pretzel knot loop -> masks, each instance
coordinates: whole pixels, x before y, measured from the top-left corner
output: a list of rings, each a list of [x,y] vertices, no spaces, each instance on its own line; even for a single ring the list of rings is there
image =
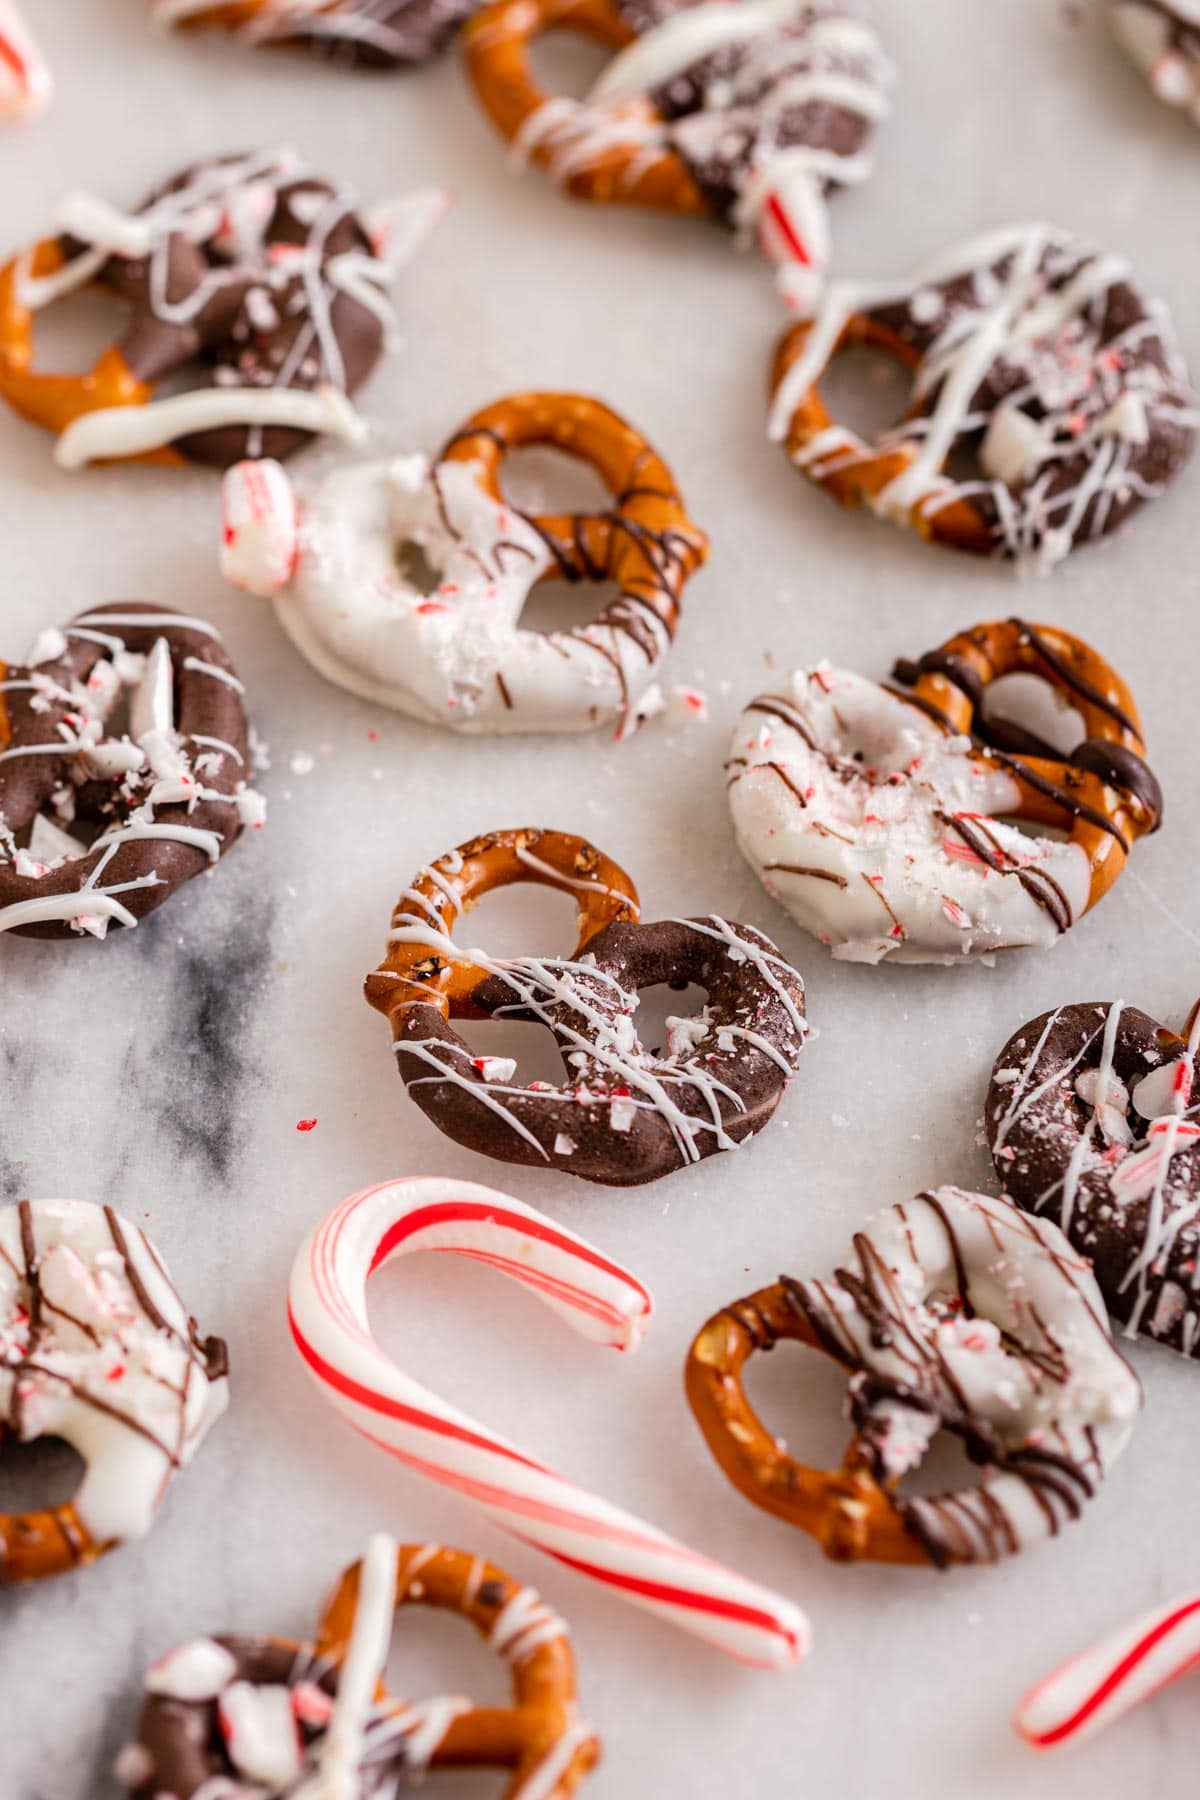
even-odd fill
[[[855,1236],[853,1261],[825,1280],[781,1281],[725,1308],[702,1328],[691,1348],[685,1376],[689,1401],[711,1451],[728,1478],[753,1502],[813,1536],[832,1559],[938,1565],[994,1561],[1054,1534],[1079,1513],[1127,1442],[1141,1401],[1139,1383],[1115,1349],[1095,1279],[1054,1225],[1024,1215],[1007,1200],[943,1188],[879,1214]],[[839,1471],[817,1471],[795,1460],[751,1408],[743,1387],[743,1369],[750,1356],[788,1340],[820,1350],[851,1371],[849,1413],[856,1431]],[[907,1498],[899,1488],[942,1428],[958,1436],[985,1473],[982,1484],[931,1498]]]
[[[136,1740],[122,1754],[117,1765],[136,1800],[168,1792],[181,1800],[203,1795],[221,1778],[255,1783],[254,1791],[289,1794],[339,1792],[381,1793],[436,1769],[491,1766],[508,1771],[504,1800],[569,1800],[599,1759],[599,1741],[578,1711],[574,1658],[566,1625],[536,1594],[481,1557],[433,1544],[402,1546],[377,1536],[363,1561],[346,1570],[326,1605],[312,1646],[284,1639],[224,1636],[179,1646],[151,1668]],[[391,1697],[382,1678],[395,1615],[416,1604],[467,1620],[511,1667],[512,1706],[477,1707],[457,1695],[405,1702]]]
[[[592,845],[566,834],[528,830],[488,834],[439,859],[406,890],[393,915],[389,955],[365,985],[367,1000],[390,1019],[400,1073],[410,1094],[439,1128],[459,1142],[505,1161],[552,1166],[585,1179],[616,1185],[636,1185],[740,1143],[768,1122],[796,1068],[807,1030],[802,979],[762,934],[714,915],[639,924],[636,890],[627,875]],[[460,912],[492,888],[525,880],[561,888],[576,902],[578,942],[572,958],[537,956],[500,960],[457,949],[450,934]],[[506,1017],[537,1022],[552,1031],[567,1071],[563,1085],[515,1083],[516,1063],[512,1058],[477,1056],[449,1021]],[[699,1016],[667,1019],[668,1044],[661,1052],[643,1047],[634,1021],[640,990],[659,985],[704,987],[708,1004]]]
[[[585,730],[615,719],[620,737],[638,721],[638,705],[673,643],[685,584],[707,557],[707,539],[690,518],[665,463],[637,430],[597,400],[566,393],[526,393],[509,397],[473,415],[432,464],[418,454],[337,469],[299,502],[281,468],[258,460],[240,465],[225,478],[222,564],[227,579],[246,591],[275,598],[277,615],[298,648],[324,676],[371,700],[461,732]],[[600,512],[552,515],[520,510],[506,500],[500,485],[507,454],[526,445],[547,445],[591,466],[611,493],[611,505]],[[584,625],[546,632],[521,627],[522,612],[536,583],[557,576],[570,582],[613,583],[617,593]]]

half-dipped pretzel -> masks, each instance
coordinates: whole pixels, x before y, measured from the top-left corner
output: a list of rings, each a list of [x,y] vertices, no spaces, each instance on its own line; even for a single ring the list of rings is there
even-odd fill
[[[768,889],[800,923],[845,960],[960,963],[1007,949],[1048,946],[1102,898],[1120,874],[1135,840],[1157,828],[1162,816],[1161,789],[1145,762],[1139,712],[1125,682],[1089,645],[1063,631],[1014,619],[975,627],[895,672],[912,694],[896,693],[850,671],[823,665],[794,673],[782,692],[756,697],[735,727],[728,767],[730,806],[739,846]]]
[[[1200,7],[1195,0],[1119,0],[1109,9],[1115,38],[1144,77],[1158,99],[1183,110],[1195,123],[1200,124]]]
[[[111,1208],[74,1200],[23,1201],[0,1209],[0,1444],[52,1438],[68,1442],[86,1462],[86,1474],[73,1500],[49,1509],[0,1516],[0,1586],[59,1575],[149,1531],[168,1487],[226,1408],[228,1396],[226,1349],[217,1337],[202,1340],[151,1239]]]
[[[0,663],[0,931],[42,938],[105,937],[110,926],[134,927],[185,882],[215,866],[248,825],[262,825],[266,804],[249,785],[252,758],[243,689],[216,629],[205,621],[139,602],[103,605],[39,636],[23,666]]]
[[[1027,1216],[1006,1200],[944,1186],[876,1215],[855,1235],[853,1264],[822,1280],[781,1280],[725,1308],[705,1325],[692,1346],[686,1370],[687,1395],[710,1449],[729,1479],[753,1502],[812,1535],[834,1560],[947,1565],[994,1561],[1045,1539],[1078,1515],[1128,1441],[1141,1401],[1140,1384],[1112,1343],[1101,1298],[1088,1268],[1053,1224]],[[790,1339],[828,1354],[850,1371],[849,1415],[856,1432],[838,1472],[820,1472],[795,1461],[755,1414],[743,1390],[743,1366],[754,1353]],[[906,1497],[899,1488],[943,1428],[957,1435],[985,1472],[981,1484],[934,1497]]]
[[[1135,1008],[1116,1002],[1063,1005],[1021,1027],[999,1053],[993,1071],[984,1115],[996,1171],[1010,1196],[1023,1208],[1054,1217],[1077,1250],[1089,1258],[1110,1313],[1127,1328],[1194,1357],[1200,1353],[1200,1106],[1200,1005],[1180,1035]]]
[[[712,0],[704,5],[641,4],[639,0],[491,0],[468,25],[465,35],[469,70],[484,108],[518,155],[544,167],[573,197],[714,217],[746,237],[757,235],[779,262],[815,269],[827,260],[829,247],[825,197],[830,188],[861,181],[870,173],[869,141],[886,108],[891,75],[874,33],[861,18],[833,0]],[[546,95],[530,67],[530,48],[540,36],[554,30],[573,30],[619,53],[584,101]]]
[[[150,1668],[137,1736],[119,1755],[116,1773],[136,1800],[200,1800],[200,1796],[339,1796],[339,1800],[381,1800],[432,1769],[488,1766],[509,1771],[504,1800],[568,1800],[598,1760],[598,1739],[578,1712],[573,1656],[566,1625],[537,1595],[479,1556],[432,1544],[403,1546],[381,1536],[371,1539],[363,1561],[346,1570],[326,1606],[313,1646],[278,1638],[231,1636],[196,1639],[170,1652]],[[414,1604],[460,1615],[510,1664],[514,1704],[478,1708],[466,1699],[448,1696],[410,1702],[391,1699],[382,1682],[396,1612]]]
[[[1123,258],[1092,252],[1062,231],[1040,224],[1001,229],[940,254],[902,281],[837,281],[827,288],[815,316],[792,327],[779,343],[774,362],[769,432],[804,474],[845,506],[860,505],[950,547],[1053,565],[1079,543],[1109,534],[1171,481],[1193,450],[1198,415],[1166,308],[1140,293]],[[818,388],[822,377],[839,353],[862,346],[884,352],[913,372],[912,400],[905,418],[869,442],[831,417]],[[973,455],[979,472],[960,480],[946,472],[952,456]]]
[[[221,569],[235,586],[275,598],[277,616],[297,646],[318,671],[354,694],[465,733],[584,729],[615,720],[623,731],[673,643],[685,583],[707,557],[707,539],[687,513],[669,469],[642,435],[597,399],[554,392],[516,394],[479,411],[452,436],[436,463],[414,455],[337,469],[299,497],[274,463],[241,463],[225,476]],[[500,482],[507,454],[528,444],[550,446],[593,467],[612,495],[611,508],[592,514],[548,515],[520,512],[505,499]],[[572,582],[613,583],[618,591],[590,624],[546,633],[520,627],[521,612],[535,583],[556,576]],[[415,546],[438,580],[431,590],[404,562]]]
[[[589,843],[566,834],[528,830],[492,833],[448,854],[420,873],[394,909],[388,957],[366,983],[367,1000],[390,1019],[400,1074],[412,1098],[442,1131],[464,1145],[506,1162],[554,1167],[584,1179],[614,1185],[638,1185],[741,1143],[767,1124],[798,1064],[806,1032],[803,981],[759,932],[714,916],[639,924],[636,894],[628,877]],[[530,880],[567,891],[577,903],[579,939],[573,958],[531,957],[494,960],[477,950],[463,957],[450,935],[461,909],[495,886]],[[569,1074],[562,1085],[514,1085],[515,1063],[509,1058],[477,1056],[449,1021],[503,1017],[536,1021],[552,1031]],[[709,1001],[700,1015],[668,1020],[665,1052],[643,1048],[634,1021],[640,990],[661,984],[704,987]]]
[[[161,25],[198,29],[222,29],[253,46],[299,46],[338,64],[381,69],[412,66],[429,60],[447,45],[465,18],[478,6],[480,0],[150,0],[151,15]]]
[[[128,216],[87,195],[76,195],[59,209],[60,235],[40,241],[0,270],[0,394],[20,415],[59,434],[55,460],[68,469],[94,461],[197,462],[225,467],[247,454],[286,457],[322,432],[358,442],[366,431],[348,397],[365,381],[382,353],[392,310],[386,291],[397,267],[442,209],[439,197],[414,194],[373,230],[359,217],[349,188],[306,173],[293,152],[278,149],[212,159],[183,171]],[[102,289],[128,305],[130,318],[122,336],[85,374],[50,374],[35,368],[35,325],[40,311],[86,286]],[[159,383],[194,373],[199,386],[155,400]]]

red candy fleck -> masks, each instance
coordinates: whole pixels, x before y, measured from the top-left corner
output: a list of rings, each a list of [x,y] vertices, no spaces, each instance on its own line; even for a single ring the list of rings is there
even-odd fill
[[[318,1122],[317,1117],[303,1119],[297,1122],[295,1128],[297,1131],[305,1133],[310,1132],[315,1128]]]

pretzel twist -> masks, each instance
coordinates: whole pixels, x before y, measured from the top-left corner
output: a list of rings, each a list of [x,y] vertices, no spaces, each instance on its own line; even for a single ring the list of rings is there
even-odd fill
[[[510,396],[478,411],[446,444],[441,460],[476,464],[483,485],[493,500],[503,504],[501,477],[504,459],[517,448],[547,446],[592,466],[613,496],[613,509],[594,514],[523,515],[544,540],[554,560],[548,573],[569,581],[614,581],[619,595],[593,623],[598,628],[623,629],[641,642],[649,658],[658,654],[652,626],[638,624],[639,605],[674,636],[684,584],[707,559],[708,538],[689,516],[669,468],[643,435],[600,400],[561,392],[530,392]]]
[[[1158,829],[1163,811],[1161,788],[1146,763],[1140,716],[1132,693],[1121,675],[1087,642],[1057,628],[1011,619],[979,625],[957,635],[915,663],[898,663],[897,676],[912,683],[912,699],[955,734],[981,734],[980,754],[1008,770],[1020,789],[1020,806],[1008,815],[1032,824],[1066,828],[1087,857],[1091,873],[1088,909],[1105,896],[1123,870],[1134,841]],[[1020,728],[980,719],[980,705],[989,684],[1017,671],[1035,674],[1063,696],[1085,721],[1086,737],[1070,756],[1064,757]]]
[[[513,884],[530,883],[564,890],[576,904],[577,957],[606,926],[617,921],[636,921],[639,915],[638,893],[630,877],[608,856],[582,838],[562,832],[526,829],[488,832],[445,855],[420,874],[396,908],[397,918],[415,904],[421,913],[432,907],[439,934],[448,937],[461,913],[472,908],[488,893]],[[394,941],[379,969],[365,981],[368,1002],[389,1018],[395,1038],[401,1037],[405,1015],[413,1006],[433,1005],[445,1019],[490,1017],[472,998],[490,973],[465,957],[432,950],[428,942]]]

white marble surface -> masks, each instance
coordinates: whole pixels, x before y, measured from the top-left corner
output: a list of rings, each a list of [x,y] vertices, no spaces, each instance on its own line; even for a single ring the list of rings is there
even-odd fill
[[[829,1266],[864,1213],[936,1181],[985,1182],[978,1122],[991,1057],[1018,1023],[1057,1000],[1122,997],[1178,1021],[1200,986],[1195,731],[1197,469],[1119,541],[1081,554],[1040,587],[829,508],[763,440],[764,363],[780,320],[767,278],[703,226],[572,208],[536,179],[512,179],[452,60],[417,79],[357,81],[300,60],[151,37],[137,0],[40,0],[37,20],[60,79],[56,108],[27,134],[0,139],[4,246],[37,236],[61,193],[83,183],[120,202],[208,150],[287,138],[373,196],[431,180],[453,184],[460,207],[402,286],[408,349],[368,390],[365,405],[385,447],[432,449],[475,405],[521,385],[580,385],[626,410],[668,454],[715,548],[689,593],[673,670],[712,694],[711,724],[674,736],[655,726],[621,749],[598,739],[463,743],[369,709],[321,683],[291,651],[266,607],[226,592],[215,570],[217,484],[209,474],[57,473],[39,433],[0,419],[3,654],[20,655],[34,631],[101,599],[138,596],[207,614],[226,633],[272,751],[270,828],[138,930],[99,946],[0,941],[0,1182],[4,1196],[71,1194],[120,1205],[156,1234],[202,1323],[231,1341],[235,1402],[146,1542],[57,1585],[0,1596],[0,1791],[6,1800],[101,1800],[148,1659],[182,1637],[225,1626],[303,1632],[325,1587],[373,1527],[476,1544],[540,1585],[575,1623],[586,1706],[607,1741],[595,1800],[839,1792],[850,1800],[1132,1794],[1170,1800],[1193,1791],[1196,1685],[1180,1685],[1087,1750],[1038,1760],[1008,1730],[1007,1712],[1027,1681],[1103,1627],[1196,1581],[1197,1368],[1138,1349],[1148,1405],[1132,1449],[1080,1526],[1017,1563],[965,1575],[839,1569],[737,1497],[711,1465],[681,1397],[680,1364],[692,1331],[717,1304],[775,1275]],[[968,623],[1015,609],[1092,635],[1132,680],[1168,800],[1167,821],[1101,909],[1051,953],[955,972],[837,966],[777,911],[733,850],[719,779],[727,727],[765,670],[828,654],[875,674]],[[421,862],[480,829],[527,822],[584,830],[637,874],[648,914],[717,908],[774,932],[806,973],[817,1036],[774,1127],[751,1148],[641,1192],[613,1193],[486,1163],[444,1141],[403,1096],[381,1022],[359,998],[397,891]],[[567,1470],[803,1601],[818,1634],[812,1662],[786,1679],[745,1672],[508,1542],[339,1427],[308,1386],[284,1336],[283,1284],[298,1239],[338,1198],[375,1178],[447,1172],[507,1186],[627,1260],[655,1289],[659,1315],[637,1359],[610,1362],[483,1271],[418,1263],[379,1283],[376,1324],[416,1371]],[[1170,300],[1194,368],[1200,368],[1196,231],[1200,138],[1155,106],[1109,45],[1099,7],[1046,0],[878,0],[900,81],[875,183],[837,208],[844,267],[888,271],[968,230],[1039,212],[1132,256],[1146,283]],[[838,1380],[819,1358],[778,1356],[753,1389],[813,1460],[836,1453]],[[403,1681],[415,1695],[439,1681],[496,1693],[500,1675],[474,1647],[457,1673],[454,1631],[406,1630]],[[479,912],[499,947],[541,947],[566,917],[540,906]],[[448,1797],[498,1791],[485,1776],[441,1783]]]

